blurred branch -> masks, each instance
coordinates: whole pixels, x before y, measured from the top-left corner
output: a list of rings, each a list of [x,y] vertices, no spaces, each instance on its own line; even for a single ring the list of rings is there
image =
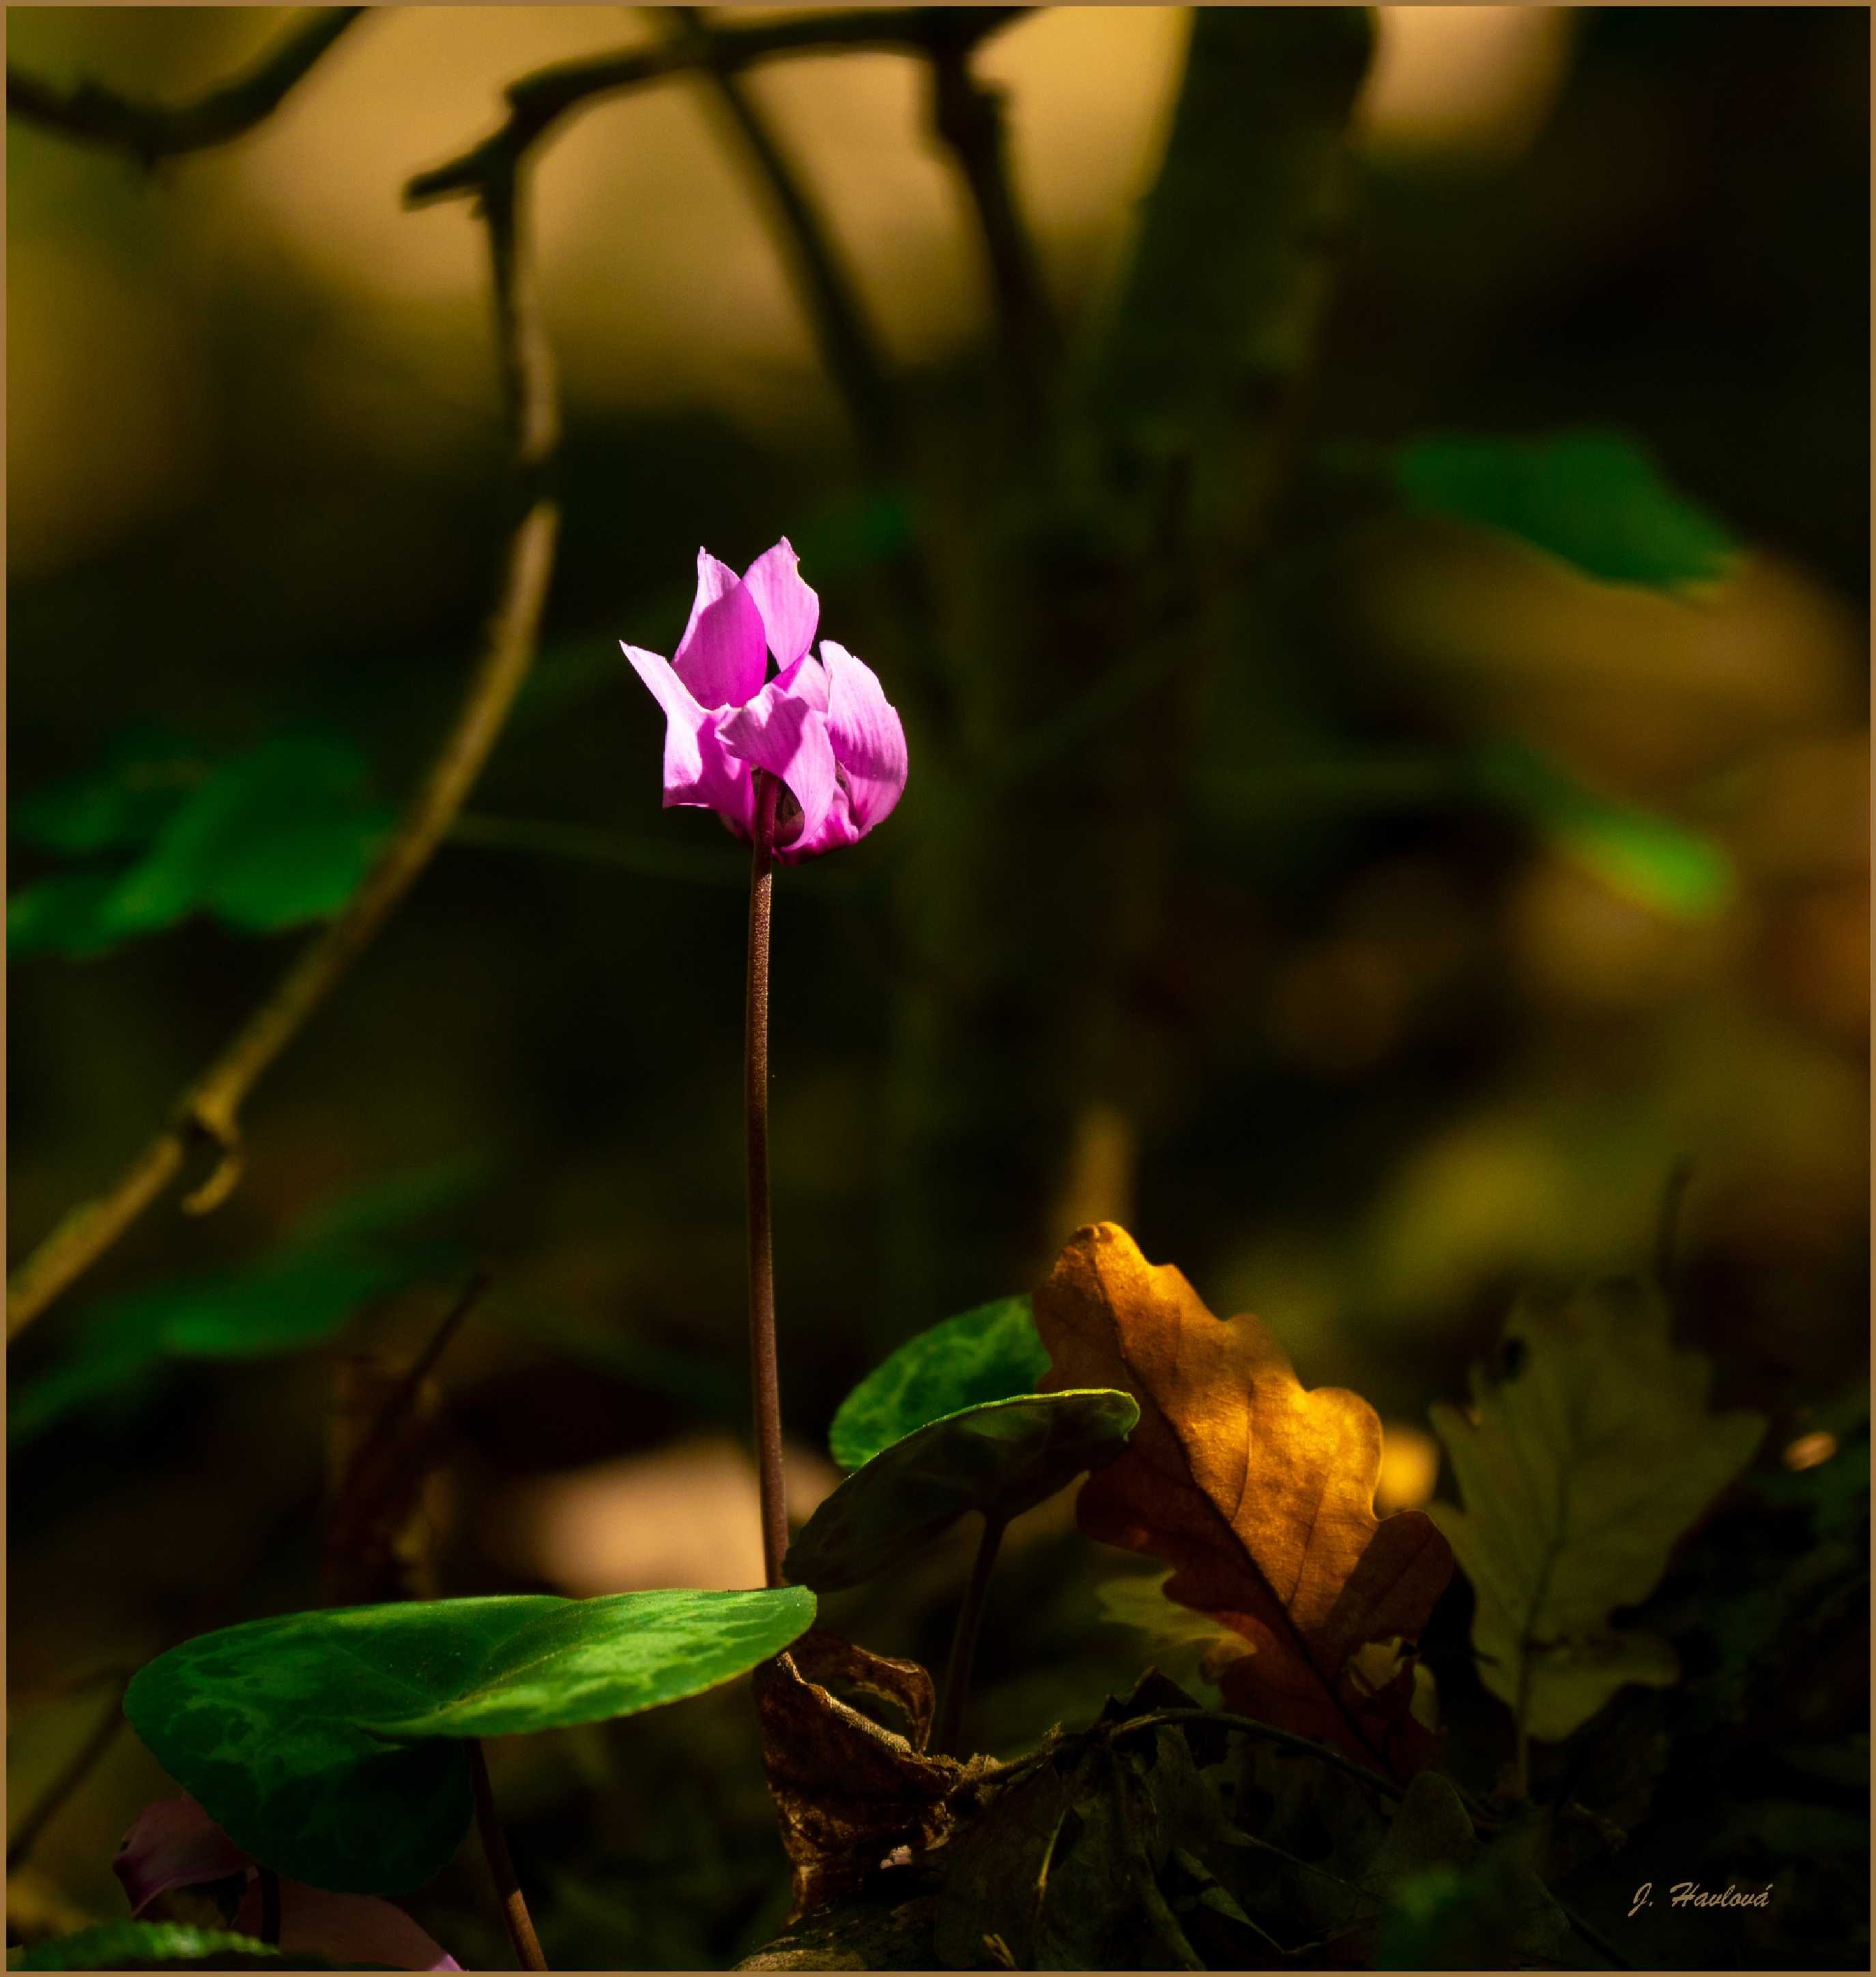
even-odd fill
[[[109,1748],[123,1724],[122,1700],[130,1677],[127,1671],[112,1672],[110,1701],[93,1729],[23,1817],[7,1845],[5,1867],[9,1877],[29,1854],[47,1826]]]
[[[831,235],[775,136],[750,98],[720,33],[696,7],[653,9],[676,48],[687,51],[723,105],[775,206],[784,257],[791,261],[827,370],[845,400],[863,449],[876,473],[890,472],[899,464],[902,449],[898,417],[878,352],[877,341],[857,289],[841,264]]]
[[[417,1414],[426,1381],[463,1323],[487,1293],[493,1274],[485,1267],[477,1267],[462,1292],[452,1302],[428,1341],[383,1403],[368,1431],[346,1463],[331,1493],[325,1540],[328,1553],[348,1558],[361,1549],[369,1523],[395,1481],[398,1437],[408,1420]]]
[[[506,91],[510,114],[500,129],[471,150],[410,180],[405,195],[408,205],[472,193],[494,173],[514,167],[550,127],[565,115],[599,98],[710,64],[732,74],[756,62],[784,55],[865,50],[923,54],[946,41],[971,47],[1027,11],[1021,7],[988,6],[958,12],[943,6],[847,10],[712,30],[708,49],[694,37],[548,68],[517,80]]]
[[[220,1157],[210,1178],[183,1202],[190,1213],[206,1213],[225,1199],[239,1177],[239,1110],[253,1086],[365,949],[408,890],[451,826],[493,748],[532,660],[552,569],[559,510],[547,484],[560,424],[552,363],[537,311],[514,172],[496,169],[482,187],[479,211],[487,228],[518,517],[510,535],[494,612],[457,716],[425,779],[378,860],[338,916],[307,945],[271,994],[179,1103],[170,1121],[106,1193],[71,1210],[12,1276],[8,1286],[8,1334],[10,1340],[114,1243],[169,1187],[194,1149],[212,1145]]]
[[[1016,403],[1033,420],[1045,405],[1053,368],[1061,352],[1060,335],[1029,235],[1018,210],[1008,169],[1002,93],[975,80],[969,64],[979,36],[969,32],[970,15],[953,10],[947,18],[958,31],[936,38],[930,48],[934,127],[957,160],[976,211]]]
[[[307,18],[244,74],[187,104],[167,106],[139,101],[88,81],[65,92],[9,64],[7,69],[7,115],[76,140],[124,152],[147,167],[163,159],[218,145],[238,137],[266,119],[366,10],[362,6],[309,8]]]

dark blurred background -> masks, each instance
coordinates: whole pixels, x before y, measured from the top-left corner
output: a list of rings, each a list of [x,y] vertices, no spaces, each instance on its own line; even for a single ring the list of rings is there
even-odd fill
[[[824,630],[867,658],[907,711],[913,774],[905,800],[857,850],[780,876],[773,1012],[777,1266],[798,1507],[826,1487],[828,1418],[877,1358],[951,1312],[1029,1286],[1081,1222],[1121,1220],[1221,1312],[1260,1312],[1310,1383],[1367,1394],[1388,1425],[1387,1507],[1425,1500],[1438,1451],[1424,1428],[1523,1285],[1645,1266],[1678,1162],[1690,1163],[1676,1233],[1692,1338],[1715,1357],[1726,1402],[1772,1416],[1773,1463],[1818,1423],[1841,1434],[1868,1352],[1868,15],[1858,8],[1385,8],[1356,122],[1361,168],[1310,400],[1310,458],[1431,431],[1619,426],[1740,541],[1726,579],[1693,597],[1601,583],[1487,531],[1349,517],[1304,469],[1280,507],[1264,576],[1166,773],[1078,784],[1078,754],[1105,761],[1139,718],[1065,690],[1026,790],[1026,732],[972,750],[938,740],[949,638],[1022,665],[1023,602],[963,595],[976,581],[959,545],[994,523],[1001,487],[978,251],[911,64],[888,55],[778,63],[748,84],[822,205],[880,331],[913,435],[904,470],[863,473],[752,184],[693,81],[597,107],[547,147],[535,179],[547,325],[561,368],[565,533],[538,669],[455,839],[248,1106],[246,1170],[220,1212],[153,1212],[12,1355],[15,1403],[85,1352],[87,1314],[214,1273],[236,1304],[319,1217],[387,1187],[407,1267],[363,1299],[345,1330],[297,1355],[141,1366],[21,1434],[10,1464],[10,1795],[27,1804],[84,1738],[100,1694],[71,1684],[246,1614],[306,1603],[316,1543],[295,1507],[315,1484],[337,1351],[411,1349],[477,1260],[496,1272],[439,1377],[454,1424],[438,1516],[447,1591],[754,1583],[754,1480],[743,1454],[741,860],[708,816],[659,811],[656,710],[617,655],[619,638],[669,652],[699,542],[738,566],[786,533],[801,552]],[[136,759],[180,787],[280,738],[322,737],[359,762],[368,821],[418,774],[448,721],[494,582],[501,537],[500,430],[477,230],[460,206],[400,210],[412,173],[492,124],[505,81],[654,31],[586,8],[392,8],[352,33],[268,124],[241,142],[144,176],[122,161],[8,127],[9,800]],[[542,1932],[603,1965],[722,1963],[773,1931],[784,1880],[738,1693],[497,1754]],[[265,989],[296,933],[243,934],[212,915],[77,955],[20,950],[10,972],[10,1251],[16,1261],[162,1117]],[[1191,23],[1178,9],[1068,8],[997,36],[978,64],[1007,88],[1018,188],[1071,338],[1097,320],[1154,173]],[[1123,1569],[1068,1538],[1068,1499],[1015,1544],[993,1604],[985,1728],[1009,1744],[1094,1705],[1143,1659],[1139,1639],[1092,1626],[1095,1582]],[[238,68],[281,30],[273,10],[13,8],[12,58],[177,99]],[[34,1852],[9,1908],[118,1912],[109,1858],[163,1781],[125,1733]],[[950,1552],[833,1605],[884,1650],[940,1656],[964,1566]],[[474,1869],[413,1905],[466,1963],[497,1953]],[[1125,878],[1088,866],[1089,817],[1159,846]],[[1126,916],[1099,969],[1062,963],[1052,929]],[[907,545],[928,558],[935,622],[907,629]],[[62,869],[15,821],[10,890]],[[1567,803],[1480,796],[1481,759]],[[1587,856],[1589,802],[1641,845]],[[1699,897],[1650,880],[1691,858]]]

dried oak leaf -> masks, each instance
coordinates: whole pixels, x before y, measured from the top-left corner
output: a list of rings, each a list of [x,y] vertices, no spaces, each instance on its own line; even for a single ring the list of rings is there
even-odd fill
[[[1035,1321],[1052,1361],[1043,1390],[1100,1385],[1132,1392],[1141,1414],[1126,1451],[1082,1486],[1077,1517],[1085,1534],[1171,1563],[1167,1596],[1213,1617],[1251,1644],[1219,1677],[1226,1707],[1321,1740],[1405,1777],[1431,1760],[1434,1740],[1413,1712],[1415,1670],[1409,1650],[1452,1573],[1451,1548],[1429,1517],[1413,1510],[1377,1520],[1372,1508],[1382,1449],[1379,1418],[1363,1399],[1343,1389],[1303,1390],[1283,1353],[1254,1316],[1217,1319],[1174,1267],[1149,1266],[1124,1229],[1105,1223],[1079,1230],[1034,1300]],[[1391,1643],[1401,1650],[1378,1679],[1373,1669]]]
[[[895,1856],[908,1863],[949,1832],[953,1795],[968,1774],[966,1765],[917,1748],[929,1730],[932,1705],[931,1678],[919,1665],[871,1654],[824,1630],[814,1629],[755,1671],[753,1679],[769,1784],[793,1876],[791,1922],[867,1883]],[[917,1743],[884,1728],[831,1692],[827,1684],[838,1684],[888,1699],[905,1711]]]

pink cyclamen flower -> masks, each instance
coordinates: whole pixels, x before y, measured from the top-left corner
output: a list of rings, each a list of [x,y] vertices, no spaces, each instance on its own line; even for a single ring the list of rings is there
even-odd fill
[[[775,775],[791,800],[779,804],[775,828],[776,857],[791,864],[858,841],[893,810],[905,786],[909,764],[903,725],[871,669],[837,643],[821,639],[819,660],[808,655],[818,625],[818,596],[800,578],[796,555],[785,537],[756,559],[742,577],[700,549],[696,599],[673,660],[622,642],[622,649],[666,715],[662,804],[710,808],[739,837],[752,838],[756,823],[755,769]]]
[[[147,1805],[127,1833],[112,1863],[137,1917],[163,1916],[166,1897],[187,1890],[239,1881],[241,1887],[230,1922],[237,1933],[258,1938],[263,1925],[259,1866],[191,1797],[185,1797]],[[297,1953],[318,1956],[339,1965],[366,1965],[415,1971],[459,1971],[462,1967],[404,1911],[382,1898],[324,1890],[283,1876],[279,1878],[279,1946],[286,1958]]]

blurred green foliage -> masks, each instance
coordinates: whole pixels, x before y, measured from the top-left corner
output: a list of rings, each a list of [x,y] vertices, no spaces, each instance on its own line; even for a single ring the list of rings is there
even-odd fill
[[[329,737],[279,736],[231,760],[207,767],[177,744],[139,737],[117,744],[101,769],[35,794],[18,809],[13,823],[21,837],[66,855],[133,850],[140,854],[127,868],[60,873],[28,886],[8,899],[8,952],[98,955],[125,939],[166,929],[199,913],[211,915],[239,932],[269,934],[333,913],[356,888],[393,822],[393,812],[368,797],[367,764],[354,747]]]
[[[31,1970],[91,1970],[186,1968],[279,1969],[283,1966],[281,1951],[256,1940],[228,1932],[178,1923],[119,1921],[8,1952],[8,1968]],[[294,1968],[333,1968],[320,1959],[301,1958],[297,1954]]]
[[[455,1240],[412,1235],[408,1225],[486,1187],[489,1176],[482,1161],[454,1161],[322,1203],[291,1236],[243,1266],[154,1282],[102,1302],[78,1315],[65,1354],[56,1365],[13,1388],[8,1400],[8,1444],[17,1451],[59,1425],[74,1410],[104,1401],[135,1401],[147,1387],[147,1378],[167,1361],[256,1358],[302,1352],[327,1342],[372,1301],[460,1256]]]
[[[1529,439],[1438,434],[1402,446],[1393,458],[1395,481],[1410,507],[1422,513],[1448,517],[1511,534],[1602,581],[1671,589],[1713,582],[1724,576],[1739,553],[1737,543],[1716,520],[1670,487],[1646,450],[1620,431],[1585,431]]]

